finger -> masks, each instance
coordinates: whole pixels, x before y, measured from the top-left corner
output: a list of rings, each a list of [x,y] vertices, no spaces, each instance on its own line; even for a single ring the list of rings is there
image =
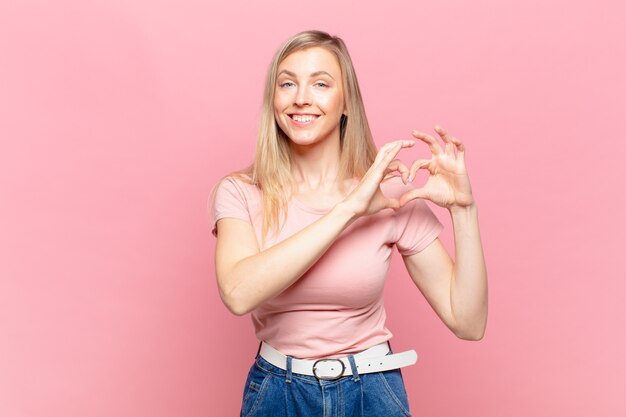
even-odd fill
[[[376,166],[387,156],[391,153],[393,154],[389,160],[393,159],[398,152],[403,147],[413,146],[415,142],[413,141],[400,140],[391,142],[385,144],[379,149],[375,159],[373,165]]]
[[[404,207],[407,203],[413,200],[418,198],[425,199],[429,199],[429,195],[428,194],[424,189],[425,188],[417,188],[404,193],[400,198],[399,203],[400,207]]]
[[[395,140],[397,141],[393,141],[386,143],[379,149],[379,153],[382,151],[386,151],[392,148],[394,148],[398,146],[403,147],[412,146],[416,143],[415,142],[414,140]]]
[[[387,168],[387,171],[395,171],[399,172],[401,176],[404,183],[406,184],[409,176],[409,170],[403,162],[397,159],[396,159],[392,161],[391,161]]]
[[[452,137],[452,141],[455,145],[458,153],[460,156],[464,157],[465,147],[463,143],[461,141],[454,137]]]
[[[428,169],[428,165],[432,162],[432,159],[421,159],[413,162],[410,169],[409,174],[409,182],[412,182],[415,176],[416,172],[420,169]]]
[[[436,125],[435,130],[440,136],[444,142],[445,144],[445,153],[451,156],[455,156],[455,155],[454,151],[455,147],[454,143],[451,141],[451,137],[440,125]]]
[[[377,172],[380,170],[384,171],[388,165],[391,160],[395,157],[401,148],[401,143],[394,143],[393,145],[382,147],[376,157],[374,162],[370,168],[371,171]]]
[[[384,182],[396,177],[400,177],[401,175],[400,173],[396,172],[391,172],[385,176],[381,182]]]
[[[450,134],[440,126],[436,124],[435,129],[446,143],[450,143],[455,146],[455,147],[459,153],[465,152],[464,151],[464,146],[462,142]]]
[[[414,145],[416,141],[406,140],[401,140],[392,142],[383,146],[379,152],[379,155],[382,155],[381,159],[377,163],[375,168],[385,170],[389,164],[395,157],[402,148],[406,147],[410,147]]]
[[[435,130],[440,136],[444,142],[451,142],[451,135],[449,135],[449,133],[439,125],[437,123],[434,128]]]
[[[428,144],[429,148],[434,155],[441,154],[443,151],[437,140],[433,137],[425,133],[414,130],[412,131],[412,135],[417,138]]]

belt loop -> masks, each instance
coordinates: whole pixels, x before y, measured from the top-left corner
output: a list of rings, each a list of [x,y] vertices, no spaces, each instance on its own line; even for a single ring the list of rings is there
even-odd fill
[[[351,354],[347,356],[350,363],[351,371],[352,369],[353,381],[357,383],[360,379],[360,378],[357,367],[355,362],[354,355]]]
[[[287,383],[291,383],[292,381],[292,361],[293,357],[288,355],[286,357],[287,364],[286,362],[286,381]]]

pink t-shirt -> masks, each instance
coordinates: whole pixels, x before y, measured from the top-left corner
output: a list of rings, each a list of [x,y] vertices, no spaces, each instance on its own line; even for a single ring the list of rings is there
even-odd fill
[[[323,255],[301,278],[280,294],[252,311],[251,315],[257,338],[266,342],[283,353],[298,358],[314,359],[322,357],[336,357],[357,352],[391,339],[392,334],[385,326],[386,316],[383,299],[383,290],[394,244],[402,255],[410,255],[421,251],[437,238],[443,226],[423,200],[416,199],[397,211],[386,209],[373,215],[359,218],[344,230]],[[331,210],[311,207],[294,197],[289,201],[287,218],[278,235],[271,235],[261,248],[261,194],[257,187],[230,176],[217,184],[212,209],[212,233],[217,236],[216,220],[227,217],[243,219],[253,225],[261,251],[268,248],[296,233]],[[407,190],[414,188],[411,184],[404,184],[398,177],[380,184],[384,195],[397,198]]]

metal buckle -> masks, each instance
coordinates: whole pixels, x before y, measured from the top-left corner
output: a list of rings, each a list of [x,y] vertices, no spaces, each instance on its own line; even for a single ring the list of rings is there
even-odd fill
[[[314,362],[312,370],[315,377],[319,380],[336,380],[342,377],[344,372],[346,368],[344,362],[339,359],[335,358],[329,358],[327,359],[320,359]],[[320,362],[322,362],[323,361],[336,361],[340,363],[341,365],[341,369],[337,376],[323,377],[318,376],[316,371],[317,371],[316,365]]]

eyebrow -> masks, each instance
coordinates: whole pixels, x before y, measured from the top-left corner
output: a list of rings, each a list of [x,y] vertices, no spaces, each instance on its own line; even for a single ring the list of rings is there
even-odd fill
[[[334,78],[331,74],[326,71],[320,70],[321,71],[316,71],[310,74],[311,77],[315,77],[321,75],[327,75],[334,80]],[[284,69],[285,70],[280,71],[278,75],[279,76],[283,73],[287,74],[289,76],[296,78],[296,74],[288,70]]]

